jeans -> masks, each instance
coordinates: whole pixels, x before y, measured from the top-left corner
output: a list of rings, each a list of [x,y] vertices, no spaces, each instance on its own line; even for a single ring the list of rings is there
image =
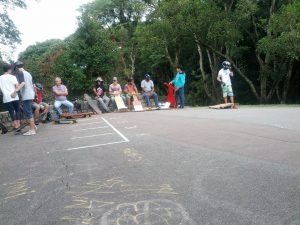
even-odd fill
[[[175,98],[177,106],[179,105],[178,102],[179,104],[179,100],[180,98],[180,108],[184,108],[185,100],[184,91],[184,87],[181,88],[180,88],[176,91],[175,92]]]
[[[111,94],[110,99],[115,109],[118,109],[115,101],[115,97],[116,96],[112,95]],[[122,95],[121,96],[122,99],[125,105],[126,102],[126,98]]]
[[[5,105],[7,109],[9,112],[10,116],[12,120],[13,121],[20,120],[20,107],[18,99],[17,101],[13,101],[5,103]]]
[[[101,97],[97,99],[100,105],[102,111],[103,108],[106,112],[109,112],[109,110],[108,106],[110,102],[110,100],[105,94],[101,99]]]
[[[71,114],[73,113],[74,106],[73,103],[69,102],[71,101],[65,100],[63,101],[56,101],[54,102],[54,106],[57,111],[60,114],[58,115],[62,115],[62,111],[60,107],[63,105],[67,107],[68,109],[68,113]]]
[[[159,107],[158,98],[157,94],[154,92],[151,94],[151,92],[146,92],[143,94],[143,98],[145,99],[147,107],[150,107],[151,103],[150,105],[150,99],[152,96],[155,102],[155,106],[158,107]]]
[[[23,107],[25,119],[28,119],[29,120],[33,118],[32,108],[33,100],[24,100],[23,103]]]

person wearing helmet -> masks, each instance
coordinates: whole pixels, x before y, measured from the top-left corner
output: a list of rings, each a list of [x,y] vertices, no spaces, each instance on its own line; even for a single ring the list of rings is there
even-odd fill
[[[120,95],[125,105],[126,100],[124,96],[122,94],[122,88],[120,84],[119,85],[117,77],[113,77],[113,82],[109,87],[110,98],[112,102],[115,109],[116,110],[117,110],[117,106],[115,100],[115,96]]]
[[[172,83],[175,87],[175,96],[176,104],[178,107],[179,100],[180,98],[180,108],[183,109],[185,104],[184,87],[185,85],[186,75],[181,66],[180,65],[176,67],[176,69],[177,73],[175,79],[170,82],[171,85]]]
[[[94,86],[93,91],[95,95],[96,100],[98,101],[101,107],[102,112],[109,112],[109,108],[108,107],[110,100],[107,96],[106,93],[106,88],[105,88],[103,79],[100,77],[99,76],[96,80],[95,87]]]
[[[149,107],[151,106],[150,99],[151,98],[153,98],[155,102],[155,106],[158,108],[159,108],[158,97],[156,93],[155,92],[154,88],[154,84],[152,80],[151,81],[151,76],[149,74],[145,74],[145,78],[141,83],[141,87],[143,91],[143,98],[144,98],[146,102],[146,106]]]
[[[24,66],[23,62],[19,61],[15,63],[15,71],[17,72],[17,76],[16,76],[19,83],[19,85],[14,92],[13,94],[12,92],[12,97],[17,95],[17,92],[21,91],[20,92],[23,104],[24,114],[25,117],[28,121],[28,123],[30,127],[29,131],[23,134],[25,136],[31,136],[36,134],[37,128],[35,124],[32,111],[32,107],[33,101],[35,97],[35,93],[33,84],[33,80],[31,74],[23,68]]]
[[[33,107],[35,121],[37,121],[34,123],[38,124],[40,122],[38,121],[41,114],[42,113],[43,115],[41,119],[42,123],[46,123],[46,119],[49,112],[49,106],[47,103],[43,102],[43,85],[39,83],[35,83],[34,86],[36,97],[33,102],[32,109]]]
[[[230,102],[233,103],[234,103],[234,97],[231,80],[231,77],[233,77],[233,73],[231,70],[231,66],[230,62],[226,61],[225,60],[222,64],[222,68],[223,67],[219,72],[217,78],[217,79],[221,84],[223,95],[224,100],[225,104],[228,103],[228,99],[226,98],[230,97]]]

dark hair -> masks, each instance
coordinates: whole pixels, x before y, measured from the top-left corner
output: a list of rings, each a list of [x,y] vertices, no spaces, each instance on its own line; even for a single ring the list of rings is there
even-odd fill
[[[133,80],[132,76],[131,78],[130,76],[127,80],[127,82],[132,82]]]
[[[12,69],[12,66],[8,64],[5,64],[3,67],[3,72],[5,73]]]
[[[177,69],[183,70],[183,69],[182,65],[177,65],[176,68]]]

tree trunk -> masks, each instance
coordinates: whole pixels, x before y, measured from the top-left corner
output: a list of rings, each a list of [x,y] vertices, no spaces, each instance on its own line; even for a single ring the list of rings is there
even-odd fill
[[[293,60],[290,60],[287,73],[284,81],[282,97],[281,102],[281,104],[285,104],[286,102],[289,89],[290,85],[290,81],[292,76],[293,66],[294,63]]]

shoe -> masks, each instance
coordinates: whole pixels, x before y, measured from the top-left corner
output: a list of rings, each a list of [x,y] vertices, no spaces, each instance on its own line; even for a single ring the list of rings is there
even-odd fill
[[[34,130],[29,130],[29,131],[23,134],[23,136],[29,136],[36,135],[36,131]]]
[[[39,130],[38,129],[36,125],[35,127],[35,131]]]

